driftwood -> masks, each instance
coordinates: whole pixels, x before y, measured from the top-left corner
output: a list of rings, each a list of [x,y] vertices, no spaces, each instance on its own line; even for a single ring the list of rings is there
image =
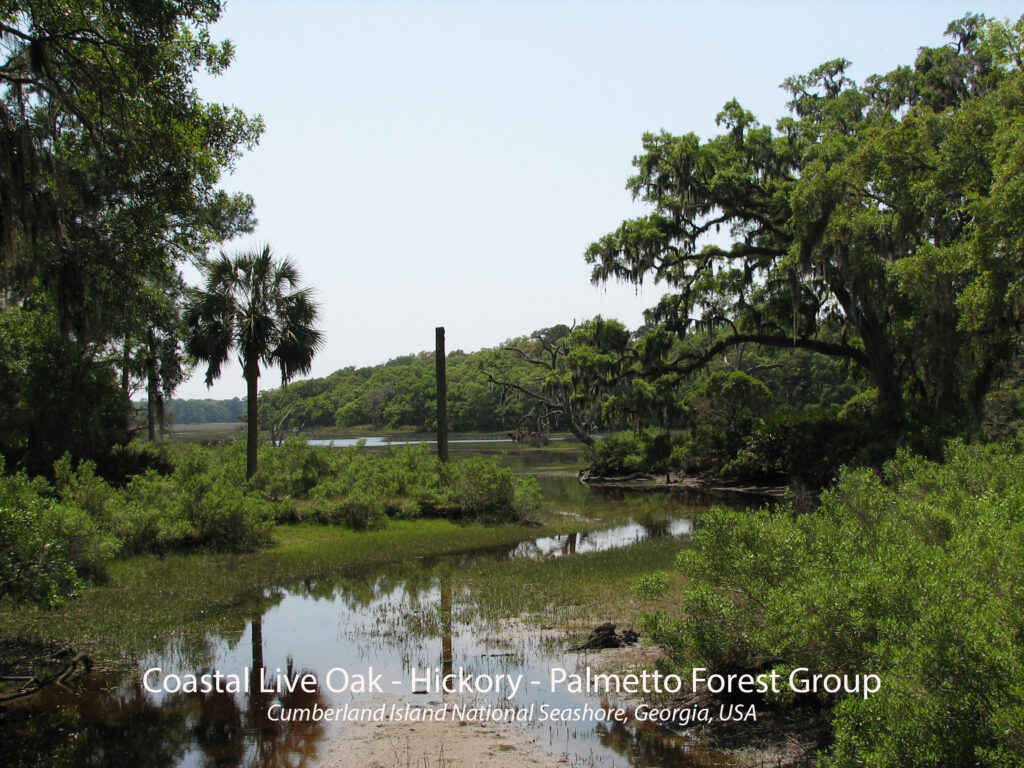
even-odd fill
[[[711,476],[699,475],[675,474],[670,473],[666,480],[658,479],[646,473],[637,472],[626,475],[603,474],[600,470],[585,468],[578,472],[577,477],[580,483],[588,487],[618,489],[633,491],[671,491],[677,493],[730,498],[738,500],[748,499],[753,501],[776,500],[784,499],[795,493],[786,486],[763,485],[730,483]]]
[[[624,630],[621,634],[615,631],[617,625],[607,622],[596,627],[582,644],[568,649],[569,653],[586,650],[595,650],[607,648],[616,648],[636,643],[639,637],[639,633],[632,629]]]
[[[21,683],[20,687],[13,693],[7,694],[0,694],[0,705],[18,699],[32,695],[48,685],[56,685],[71,692],[64,683],[80,666],[88,672],[92,666],[92,662],[89,656],[83,651],[74,654],[61,670],[51,675],[43,676],[8,676],[0,677],[0,681]]]

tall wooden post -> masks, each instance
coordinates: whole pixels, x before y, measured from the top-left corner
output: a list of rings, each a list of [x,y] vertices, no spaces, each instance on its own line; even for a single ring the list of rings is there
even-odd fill
[[[437,456],[443,462],[448,462],[448,439],[446,394],[447,390],[446,377],[445,332],[444,327],[436,327],[435,332],[435,356],[437,395]]]

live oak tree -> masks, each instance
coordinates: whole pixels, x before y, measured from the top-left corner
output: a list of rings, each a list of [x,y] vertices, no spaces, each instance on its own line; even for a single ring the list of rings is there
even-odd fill
[[[295,375],[309,372],[313,358],[323,343],[323,335],[314,327],[320,310],[309,287],[301,287],[299,274],[292,260],[273,258],[269,245],[260,250],[240,253],[232,257],[225,254],[207,264],[205,287],[192,291],[185,316],[189,332],[186,344],[187,352],[197,360],[207,364],[206,382],[209,387],[217,377],[232,351],[236,349],[247,385],[247,479],[257,472],[258,435],[258,382],[261,364],[279,367],[284,385]]]
[[[563,426],[585,445],[592,445],[605,400],[621,390],[634,355],[630,332],[618,321],[605,319],[599,316],[570,329],[563,326],[540,330],[531,334],[528,345],[511,345],[503,348],[535,369],[536,375],[526,380],[514,381],[485,371],[489,381],[502,390],[504,395],[521,394],[534,405],[527,415],[536,421],[539,431]]]
[[[921,49],[915,63],[857,85],[845,75],[849,63],[839,58],[783,84],[790,95],[789,112],[772,127],[760,123],[735,100],[727,103],[717,118],[724,132],[704,142],[697,135],[647,134],[627,187],[652,210],[593,243],[585,252],[595,283],[617,278],[638,284],[652,278],[671,289],[648,314],[649,322],[682,340],[651,368],[654,373],[693,373],[739,344],[797,348],[852,361],[870,374],[882,412],[895,422],[911,407],[976,417],[981,399],[1006,364],[1024,306],[1021,205],[1024,200],[1024,21],[1005,25],[972,14],[949,26],[950,45]],[[713,242],[724,234],[728,244]]]
[[[201,101],[192,79],[201,68],[214,75],[229,65],[233,52],[231,44],[212,41],[208,29],[222,13],[218,0],[105,3],[97,1],[26,0],[5,3],[0,11],[0,310],[39,318],[18,326],[48,329],[46,338],[27,339],[18,349],[34,359],[0,361],[0,368],[41,371],[20,390],[5,390],[1,409],[27,415],[27,422],[3,424],[2,452],[18,455],[18,464],[40,470],[68,448],[77,456],[101,453],[115,429],[123,432],[126,401],[119,395],[118,378],[126,369],[125,350],[138,361],[153,357],[148,331],[161,325],[163,310],[150,296],[175,279],[181,261],[202,259],[210,245],[252,228],[252,200],[246,195],[229,195],[216,186],[242,150],[255,144],[263,122],[236,109]],[[81,397],[75,383],[84,376],[102,396]],[[56,432],[48,427],[67,417],[68,426]],[[51,403],[38,393],[52,391]]]
[[[0,117],[0,246],[10,287],[24,290],[30,278],[38,278],[61,302],[60,310],[73,311],[89,292],[103,290],[101,268],[145,266],[162,255],[183,258],[202,254],[207,244],[251,223],[251,199],[244,195],[229,196],[215,187],[221,172],[258,138],[263,123],[235,109],[202,102],[192,85],[193,74],[202,67],[214,75],[226,69],[234,52],[229,42],[213,43],[207,29],[220,15],[221,3],[210,0],[184,4],[167,0],[145,3],[38,1],[7,4],[0,18],[0,49],[6,56],[0,67],[4,96]],[[127,235],[150,234],[140,246]]]

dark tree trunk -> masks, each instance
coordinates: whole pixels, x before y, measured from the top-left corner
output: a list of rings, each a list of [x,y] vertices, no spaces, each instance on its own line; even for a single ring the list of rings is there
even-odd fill
[[[247,384],[247,453],[246,476],[248,480],[256,473],[258,461],[258,380],[259,372],[258,367],[259,363],[255,356],[250,356],[251,362],[247,362],[245,368],[245,377]]]
[[[157,368],[157,348],[154,328],[150,327],[148,331],[148,353],[146,361],[147,379],[147,412],[148,438],[150,442],[156,442],[157,436],[156,428],[161,409],[159,387],[159,380]]]
[[[893,365],[892,355],[883,331],[877,324],[866,320],[857,324],[858,330],[864,343],[865,352],[868,358],[872,376],[879,390],[879,402],[881,413],[893,423],[899,421],[903,412],[903,402],[900,382]]]
[[[589,446],[594,444],[596,441],[586,430],[575,422],[571,413],[567,413],[567,426],[572,434],[585,445]]]
[[[131,401],[129,368],[130,366],[130,351],[128,342],[126,337],[123,346],[122,355],[121,388],[127,402],[124,423],[124,429],[126,434],[131,434],[134,418],[134,406]]]
[[[126,338],[123,346],[122,357],[121,387],[125,397],[130,399],[130,377],[129,373],[130,361],[130,351],[128,342]]]

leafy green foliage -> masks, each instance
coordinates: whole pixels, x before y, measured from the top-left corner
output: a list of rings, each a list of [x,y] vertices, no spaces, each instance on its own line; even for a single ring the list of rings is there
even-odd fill
[[[6,306],[0,301],[0,451],[11,467],[24,468],[35,473],[46,472],[61,454],[69,450],[77,456],[101,457],[113,445],[128,439],[124,429],[125,400],[110,366],[104,361],[80,356],[67,346],[51,304],[41,299],[29,307]]]
[[[653,471],[664,471],[673,465],[673,445],[670,435],[666,430],[658,428],[651,428],[640,431],[621,431],[598,441],[584,450],[584,458],[594,472],[601,475]]]
[[[74,593],[81,583],[70,556],[52,526],[52,503],[40,495],[38,485],[27,480],[24,475],[0,476],[0,594],[0,598],[6,597],[17,602],[30,601],[52,606],[58,604]],[[4,467],[0,458],[0,471]]]
[[[191,540],[192,528],[182,506],[178,500],[178,485],[172,477],[150,470],[133,477],[123,490],[123,504],[109,520],[107,524],[111,532],[121,543],[121,553],[126,555],[150,552],[164,553],[174,546]]]
[[[536,416],[537,432],[544,432],[562,425],[587,446],[594,442],[593,432],[597,427],[607,400],[622,388],[629,367],[631,348],[631,334],[620,322],[596,316],[563,335],[560,328],[538,330],[531,337],[535,352],[514,346],[506,349],[533,367],[534,373],[523,384],[490,376],[491,381],[502,389],[503,394],[516,393],[526,396],[533,405],[529,415]]]
[[[771,392],[762,382],[742,371],[713,373],[686,397],[684,406],[690,425],[688,450],[691,455],[702,460],[721,461],[737,454],[753,425],[755,417],[765,412],[771,400]]]
[[[1023,235],[1017,206],[1022,198],[1019,151],[1024,82],[1020,61],[1024,23],[1004,24],[971,14],[948,27],[955,45],[921,50],[913,68],[902,67],[858,85],[845,75],[850,63],[837,58],[783,84],[790,95],[789,112],[771,128],[732,100],[717,117],[724,132],[704,142],[697,135],[646,134],[628,188],[651,209],[647,215],[628,221],[587,248],[593,280],[662,281],[672,290],[647,314],[648,323],[680,340],[658,366],[646,366],[648,382],[669,372],[689,375],[743,345],[799,349],[849,362],[865,371],[879,394],[879,409],[894,423],[911,407],[960,416],[976,415],[986,392],[1006,368],[1005,351],[1019,335]],[[728,245],[712,242],[719,230],[728,232]]]
[[[535,479],[531,477],[517,478],[511,471],[492,460],[476,457],[455,462],[443,467],[452,503],[461,513],[471,517],[482,517],[502,519],[515,519],[522,513],[530,511],[538,505],[540,492]]]
[[[713,473],[726,478],[775,483],[799,479],[815,488],[830,484],[841,466],[849,462],[879,464],[892,455],[899,435],[878,417],[877,397],[859,394],[849,407],[843,408],[844,399],[858,390],[841,363],[800,351],[763,351],[750,347],[734,349],[730,360],[716,362],[689,378],[662,376],[656,386],[665,388],[653,410],[638,405],[629,416],[636,426],[632,432],[618,432],[587,448],[584,456],[596,473],[662,472],[672,470]],[[605,401],[606,420],[626,402],[639,403],[653,387],[649,381],[639,376]],[[645,339],[640,338],[635,347],[642,349]]]
[[[823,763],[832,766],[1013,766],[1024,760],[1024,743],[1019,730],[1024,694],[1017,671],[1024,662],[1024,599],[1019,568],[1024,548],[1024,457],[1000,447],[977,448],[953,443],[943,465],[902,453],[886,465],[882,477],[867,469],[846,472],[835,489],[823,494],[820,511],[799,516],[790,509],[747,511],[716,510],[702,517],[691,546],[681,552],[676,563],[688,580],[679,616],[662,613],[647,617],[646,629],[667,646],[678,663],[728,672],[806,667],[813,673],[880,674],[882,690],[868,697],[816,694],[817,705],[828,710],[836,738]]]
[[[44,473],[65,450],[77,458],[99,459],[112,446],[126,442],[128,396],[142,378],[154,403],[175,387],[183,373],[176,293],[181,281],[176,267],[184,260],[202,258],[211,244],[252,229],[252,198],[219,190],[220,175],[261,135],[262,122],[233,108],[202,102],[192,83],[197,70],[218,74],[231,63],[232,46],[211,40],[210,29],[223,9],[217,0],[104,4],[33,0],[5,3],[0,20],[3,42],[0,87],[0,324],[15,331],[10,344],[0,340],[0,450],[17,466]]]
[[[384,501],[378,496],[361,492],[354,492],[340,499],[321,499],[313,506],[315,522],[342,525],[356,531],[377,530],[386,526],[387,518]]]
[[[292,438],[271,450],[264,449],[261,453],[261,467],[251,479],[252,486],[271,499],[277,501],[288,498],[306,498],[314,487],[332,474],[331,449],[324,450],[312,449],[301,440]]]

